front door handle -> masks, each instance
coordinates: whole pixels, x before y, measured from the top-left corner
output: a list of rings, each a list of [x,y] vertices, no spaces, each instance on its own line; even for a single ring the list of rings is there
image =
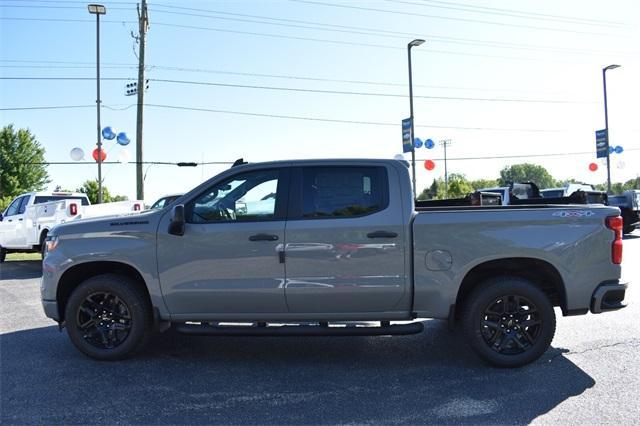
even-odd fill
[[[251,235],[249,238],[250,241],[276,241],[280,238],[277,235],[271,234],[260,233],[260,234]]]
[[[375,231],[367,234],[368,239],[369,238],[395,238],[399,235],[398,234],[394,232],[384,231]]]

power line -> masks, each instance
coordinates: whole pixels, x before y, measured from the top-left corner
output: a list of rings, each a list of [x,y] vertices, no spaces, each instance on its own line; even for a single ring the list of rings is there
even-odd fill
[[[246,116],[299,120],[336,123],[353,124],[384,126],[398,126],[398,123],[369,121],[348,120],[306,116],[300,116],[260,113],[203,108],[172,105],[160,104],[145,104],[145,106],[170,109],[226,114]],[[482,127],[454,126],[434,125],[421,124],[414,127],[450,129],[463,130],[486,131],[524,132],[541,133],[562,133],[567,130],[545,129],[526,129],[504,128]]]
[[[549,14],[545,14],[507,9],[477,6],[459,3],[438,1],[422,0],[422,2],[402,0],[385,0],[387,2],[450,10],[454,10],[470,12],[474,13],[514,17],[518,18],[556,22],[569,23],[584,25],[602,26],[609,27],[624,26],[624,23],[618,22],[591,19]],[[436,3],[434,4],[424,4],[426,3]]]
[[[188,8],[158,4],[154,4],[154,12],[203,18],[254,23],[277,26],[353,34],[368,35],[399,39],[414,38],[418,36],[416,33],[410,33],[371,28],[330,24],[310,21],[276,18],[264,16],[233,13],[207,9]],[[491,47],[496,48],[564,53],[590,55],[600,55],[604,52],[599,52],[581,49],[561,48],[551,46],[533,45],[487,40],[469,39],[424,34],[419,36],[431,42],[441,43]],[[232,18],[219,16],[203,15],[202,12],[246,17],[255,19]],[[180,12],[156,9],[155,7],[162,7],[174,9],[199,11],[199,13]],[[277,22],[265,22],[264,20],[279,21]]]
[[[353,124],[383,126],[398,126],[398,123],[370,121],[337,119],[320,117],[262,113],[193,107],[162,104],[153,104],[145,103],[144,106],[167,109],[192,111],[213,113],[259,117],[311,121],[333,123]],[[452,126],[429,124],[419,124],[414,127],[428,128],[464,130],[469,131],[486,131],[509,132],[546,133],[564,133],[568,130],[554,129],[512,128],[479,127],[463,126]],[[0,108],[0,111],[44,110],[53,109],[62,109],[85,108],[94,107],[94,105],[70,105],[68,106],[46,106],[16,107]]]
[[[276,86],[252,85],[224,83],[185,80],[167,79],[150,78],[149,81],[178,84],[250,89],[307,93],[362,96],[384,97],[407,98],[406,94],[378,93],[372,92],[350,91],[328,90],[301,88],[282,87]],[[521,103],[568,104],[584,103],[584,102],[561,100],[535,99],[507,98],[489,98],[467,97],[438,96],[424,95],[414,95],[415,98],[434,100],[475,101],[498,102]],[[64,81],[68,80],[91,81],[95,80],[94,78],[84,77],[0,77],[0,80],[60,80]],[[132,80],[129,78],[103,78],[104,80],[125,81]]]
[[[327,3],[310,0],[287,0],[296,3],[306,4],[329,7],[368,11],[407,16],[432,18],[446,20],[474,23],[493,25],[516,28],[520,29],[524,28],[529,29],[569,33],[604,36],[616,36],[612,34],[592,32],[549,27],[541,27],[523,24],[512,24],[494,21],[487,21],[476,19],[443,16],[400,11],[396,10],[373,8],[374,7],[355,6],[352,4],[341,4]]]
[[[269,33],[237,30],[200,26],[160,22],[154,22],[155,26],[215,32],[281,39],[310,42],[314,42],[337,45],[364,47],[368,47],[391,50],[404,50],[404,47],[361,42],[297,36]],[[540,58],[535,58],[515,56],[509,56],[485,54],[433,49],[428,47],[417,51],[421,54],[441,54],[459,56],[487,58],[510,60],[533,61],[540,62]],[[91,22],[90,20],[70,19],[40,18],[19,18],[19,20],[26,21],[44,21],[67,22]],[[128,23],[132,24],[136,22],[129,21],[103,20],[106,23],[118,23],[116,24]],[[17,18],[9,17],[0,17],[0,20],[14,20]],[[554,63],[562,62],[575,63],[575,61],[554,60]],[[557,52],[560,53],[569,53],[567,52]]]
[[[147,65],[147,69],[154,70],[152,69],[182,72],[204,73],[253,77],[285,79],[322,82],[331,82],[368,85],[383,86],[406,87],[406,83],[398,83],[378,81],[356,80],[318,77],[284,74],[273,74],[242,72],[201,68],[194,68],[154,65]],[[45,64],[51,64],[46,66],[34,65],[0,65],[0,67],[13,68],[29,68],[33,67],[38,68],[63,69],[74,68],[59,64],[80,65],[78,69],[91,68],[95,68],[95,64],[87,62],[55,61],[11,60],[0,59],[0,62],[7,62],[14,63],[19,62]],[[415,87],[442,89],[483,91],[494,92],[498,91],[509,92],[531,92],[526,90],[512,89],[466,87],[462,86],[424,85],[414,84]],[[133,64],[117,63],[106,63],[113,68],[137,69],[137,65]]]

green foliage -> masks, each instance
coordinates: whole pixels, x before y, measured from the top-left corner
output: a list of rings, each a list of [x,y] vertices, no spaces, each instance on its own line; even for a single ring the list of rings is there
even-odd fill
[[[548,188],[556,186],[556,182],[544,167],[529,163],[523,163],[505,167],[501,170],[498,182],[500,186],[507,186],[511,183],[516,182],[533,182],[541,189]]]
[[[46,164],[32,164],[36,163],[44,163],[45,150],[36,139],[34,135],[27,129],[14,130],[13,125],[3,126],[0,135],[0,210],[4,210],[13,199],[22,193],[40,190],[44,189],[49,182]]]
[[[470,183],[466,178],[464,174],[453,173],[449,175],[448,184],[448,191],[446,191],[446,185],[444,179],[442,178],[435,179],[430,187],[425,189],[419,194],[418,199],[421,200],[435,199],[456,198],[463,197],[474,191],[474,190]]]
[[[76,190],[77,192],[81,192],[86,194],[92,204],[98,204],[98,195],[99,189],[98,180],[86,180],[81,187]],[[120,201],[124,201],[129,200],[127,196],[120,195],[112,196],[111,195],[107,187],[103,185],[102,189],[103,195],[103,203]]]
[[[479,189],[497,187],[498,185],[498,180],[496,179],[479,179],[471,181],[470,180],[470,184],[474,190],[478,190]]]

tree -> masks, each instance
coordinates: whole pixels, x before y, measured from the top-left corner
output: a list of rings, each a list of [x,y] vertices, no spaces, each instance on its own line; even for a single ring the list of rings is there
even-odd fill
[[[98,180],[89,180],[85,181],[81,187],[75,191],[78,192],[85,193],[89,199],[92,204],[98,204],[98,193],[99,189]],[[103,185],[102,187],[103,197],[103,202],[109,202],[124,201],[128,200],[129,197],[121,195],[111,196],[107,187]]]
[[[501,170],[498,182],[500,186],[507,186],[511,183],[516,182],[533,182],[541,189],[548,188],[556,186],[556,182],[546,169],[541,166],[529,163],[523,163],[505,167]]]
[[[44,157],[45,150],[36,139],[34,135],[27,129],[14,130],[13,124],[3,127],[0,133],[0,210],[4,210],[14,197],[26,192],[41,190],[50,182]]]
[[[498,186],[498,180],[496,179],[478,179],[469,182],[473,189],[476,190],[487,188],[490,188]]]
[[[474,190],[466,178],[464,174],[453,173],[449,175],[448,182],[449,186],[448,191],[445,191],[446,185],[444,179],[442,178],[435,179],[430,187],[423,190],[418,197],[419,200],[437,199],[454,198],[458,198],[466,196]]]

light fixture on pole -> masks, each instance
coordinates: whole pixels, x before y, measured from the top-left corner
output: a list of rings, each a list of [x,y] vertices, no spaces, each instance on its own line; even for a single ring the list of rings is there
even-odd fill
[[[106,9],[104,5],[94,4],[88,4],[88,13],[96,15],[96,73],[97,95],[96,103],[97,105],[97,147],[98,151],[97,155],[98,169],[98,203],[102,203],[103,196],[102,187],[102,154],[101,131],[100,108],[101,108],[100,89],[100,22],[99,17],[106,14]]]
[[[604,101],[605,123],[606,134],[607,140],[607,146],[610,146],[610,142],[608,128],[608,117],[607,100],[606,77],[606,71],[621,67],[619,65],[613,64],[606,67],[602,70],[603,81]],[[607,147],[607,154],[606,158],[607,168],[607,193],[611,195],[611,184],[610,161],[610,153]]]
[[[410,105],[410,113],[411,135],[411,148],[412,146],[411,155],[412,174],[413,196],[415,200],[417,195],[416,182],[415,155],[414,128],[413,98],[412,81],[411,47],[413,47],[422,45],[425,41],[421,39],[416,39],[408,43],[407,47],[408,55],[409,85]]]

